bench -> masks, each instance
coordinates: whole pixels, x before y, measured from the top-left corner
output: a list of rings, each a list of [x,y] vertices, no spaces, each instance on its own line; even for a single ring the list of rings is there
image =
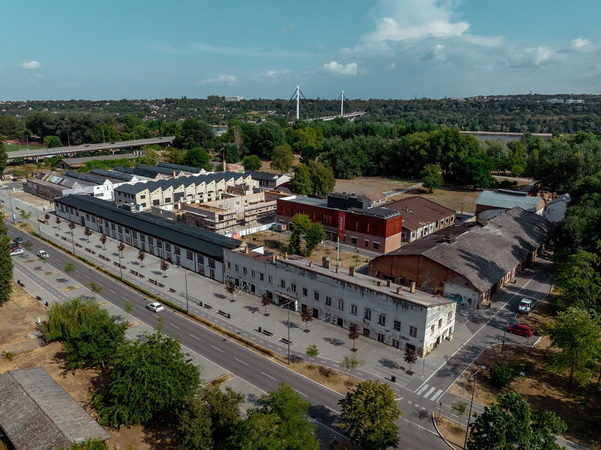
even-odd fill
[[[289,340],[285,338],[281,338],[281,340],[284,344],[288,345],[292,345],[292,341],[289,341]]]
[[[259,326],[259,331],[263,334],[269,337],[272,337],[273,335],[273,333],[265,329],[263,329],[260,327]]]
[[[221,310],[219,310],[218,313],[219,314],[227,318],[231,318],[230,313],[227,313]]]
[[[213,309],[211,308],[213,307],[208,304],[204,303],[202,306],[206,307],[204,308],[211,310],[209,309]]]
[[[157,284],[160,288],[164,288],[166,286],[164,284],[160,283],[157,282]]]
[[[172,293],[177,293],[176,289],[170,288],[169,287],[169,292]]]

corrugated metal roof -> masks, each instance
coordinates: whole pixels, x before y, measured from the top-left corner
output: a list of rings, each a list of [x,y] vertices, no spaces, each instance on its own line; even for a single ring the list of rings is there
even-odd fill
[[[413,196],[382,205],[381,207],[397,211],[403,216],[403,228],[410,230],[416,230],[430,224],[455,214],[456,212],[430,200],[420,196]]]
[[[526,196],[515,191],[515,194],[511,194],[506,191],[505,192],[493,191],[483,191],[476,201],[476,205],[481,205],[499,208],[510,209],[514,207],[519,207],[524,209],[524,210],[533,212],[537,210],[542,200],[540,197],[536,197]]]

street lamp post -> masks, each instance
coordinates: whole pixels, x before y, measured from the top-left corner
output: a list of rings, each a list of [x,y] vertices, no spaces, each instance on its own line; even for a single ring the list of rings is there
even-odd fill
[[[12,196],[9,194],[8,194],[10,205],[10,209],[12,220],[13,225],[15,222],[15,216],[13,208],[12,200]]]
[[[507,315],[506,318],[506,322],[505,324],[503,338],[502,343],[501,354],[505,353],[504,352],[504,350],[506,338],[507,329],[508,325],[509,315]]]
[[[486,369],[486,366],[482,365],[478,368],[478,369],[473,375],[469,377],[469,381],[473,381],[473,386],[471,399],[469,412],[468,417],[466,432],[465,440],[464,444],[464,448],[467,448],[467,443],[469,435],[469,428],[471,420],[472,411],[476,386],[476,378],[479,372],[482,370]]]
[[[188,293],[187,274],[187,270],[185,266],[183,267],[184,271],[185,286],[186,300],[186,313],[189,314],[189,302]]]
[[[287,318],[287,362],[289,366],[291,362],[291,351],[290,330],[290,309],[289,305],[292,303],[298,301],[294,299],[284,304],[286,307],[288,311]]]

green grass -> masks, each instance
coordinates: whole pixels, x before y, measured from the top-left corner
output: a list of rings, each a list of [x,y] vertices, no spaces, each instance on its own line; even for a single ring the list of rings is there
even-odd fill
[[[42,146],[36,146],[30,145],[29,147],[26,145],[20,145],[4,143],[4,147],[6,152],[10,152],[22,150],[26,150],[28,149],[33,150],[41,148],[46,148]]]

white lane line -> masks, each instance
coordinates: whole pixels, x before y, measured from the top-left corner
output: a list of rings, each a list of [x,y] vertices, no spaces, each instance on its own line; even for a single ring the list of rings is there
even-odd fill
[[[263,372],[261,372],[261,374],[275,381],[277,381],[277,379]]]
[[[429,385],[427,384],[423,385],[416,393],[417,395],[421,395],[421,393],[427,389]]]
[[[192,334],[189,334],[190,336],[198,340],[200,340],[202,339]]]
[[[302,392],[301,392],[297,390],[295,390],[297,393],[303,396],[308,398],[308,396]]]
[[[179,327],[175,325],[171,324],[171,326],[179,330],[180,330],[180,327]]]
[[[115,295],[117,295],[116,292],[111,289],[107,289],[108,291]]]
[[[248,366],[249,365],[245,362],[237,358],[234,358],[234,359],[243,364]]]
[[[443,392],[442,388],[441,390],[440,388],[435,395],[431,398],[432,401],[436,401],[441,395]]]
[[[423,396],[426,400],[432,393],[433,392],[436,390],[436,387],[431,387],[426,394],[423,395]]]
[[[220,351],[218,352],[223,352],[223,350],[219,348],[212,345],[209,345],[216,350]]]

